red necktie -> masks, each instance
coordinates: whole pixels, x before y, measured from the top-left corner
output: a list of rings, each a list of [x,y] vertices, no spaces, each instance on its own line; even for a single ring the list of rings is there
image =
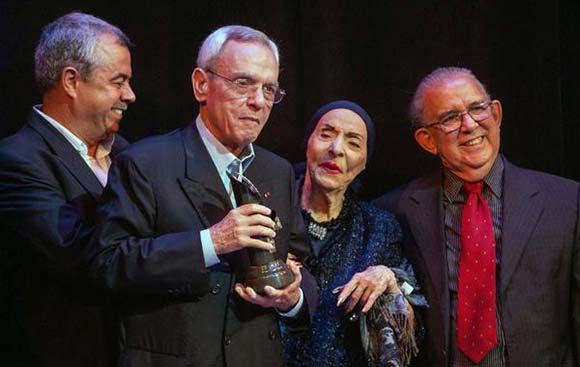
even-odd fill
[[[496,275],[495,240],[490,209],[482,194],[483,182],[471,183],[464,184],[464,189],[468,196],[462,211],[460,236],[461,244],[459,267],[457,317],[457,343],[460,350],[473,362],[479,363],[497,343],[496,316]]]

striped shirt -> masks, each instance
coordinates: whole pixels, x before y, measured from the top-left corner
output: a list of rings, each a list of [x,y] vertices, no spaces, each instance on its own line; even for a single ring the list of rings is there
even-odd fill
[[[455,341],[456,328],[457,296],[457,285],[459,265],[461,214],[466,195],[462,188],[464,182],[449,171],[445,171],[444,178],[443,198],[445,221],[445,235],[451,308],[450,365],[454,367],[488,366],[499,367],[506,366],[506,350],[500,314],[499,292],[496,292],[498,343],[479,364],[473,363],[459,350]],[[502,158],[498,156],[490,171],[484,179],[483,195],[489,205],[493,222],[493,228],[495,236],[497,265],[496,270],[496,289],[499,289],[499,271],[501,264],[501,251],[502,245],[501,241],[502,221],[502,197],[504,164]]]

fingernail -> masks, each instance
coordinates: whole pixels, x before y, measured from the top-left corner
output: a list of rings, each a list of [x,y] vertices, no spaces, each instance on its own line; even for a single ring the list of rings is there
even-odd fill
[[[338,298],[337,307],[341,305],[343,303],[344,299],[340,297]]]
[[[343,286],[339,286],[335,288],[331,291],[333,293],[331,294],[336,294],[340,292],[343,288]]]

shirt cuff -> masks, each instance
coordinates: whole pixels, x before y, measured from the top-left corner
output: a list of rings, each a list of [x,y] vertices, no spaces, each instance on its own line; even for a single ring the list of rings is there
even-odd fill
[[[298,314],[303,304],[304,300],[304,296],[303,292],[301,288],[299,288],[300,293],[300,297],[298,301],[294,307],[287,312],[281,312],[280,310],[276,309],[277,312],[280,316],[290,318],[295,318]]]
[[[200,237],[205,266],[207,268],[217,264],[221,261],[220,260],[215,251],[215,248],[211,237],[209,228],[204,230],[200,231]]]

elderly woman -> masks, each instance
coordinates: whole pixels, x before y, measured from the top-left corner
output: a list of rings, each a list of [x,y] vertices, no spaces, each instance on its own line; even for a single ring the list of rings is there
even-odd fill
[[[373,365],[396,366],[408,364],[411,354],[416,352],[413,334],[413,312],[399,285],[409,294],[413,292],[414,280],[412,271],[402,256],[400,245],[402,233],[394,216],[367,203],[358,202],[351,184],[365,168],[374,146],[375,132],[372,120],[363,108],[351,101],[335,101],[320,108],[313,116],[307,126],[306,160],[305,174],[298,179],[301,190],[301,205],[311,244],[313,257],[304,260],[303,264],[317,279],[320,289],[320,299],[310,330],[302,334],[294,334],[285,329],[284,335],[286,360],[289,366],[362,366]]]

